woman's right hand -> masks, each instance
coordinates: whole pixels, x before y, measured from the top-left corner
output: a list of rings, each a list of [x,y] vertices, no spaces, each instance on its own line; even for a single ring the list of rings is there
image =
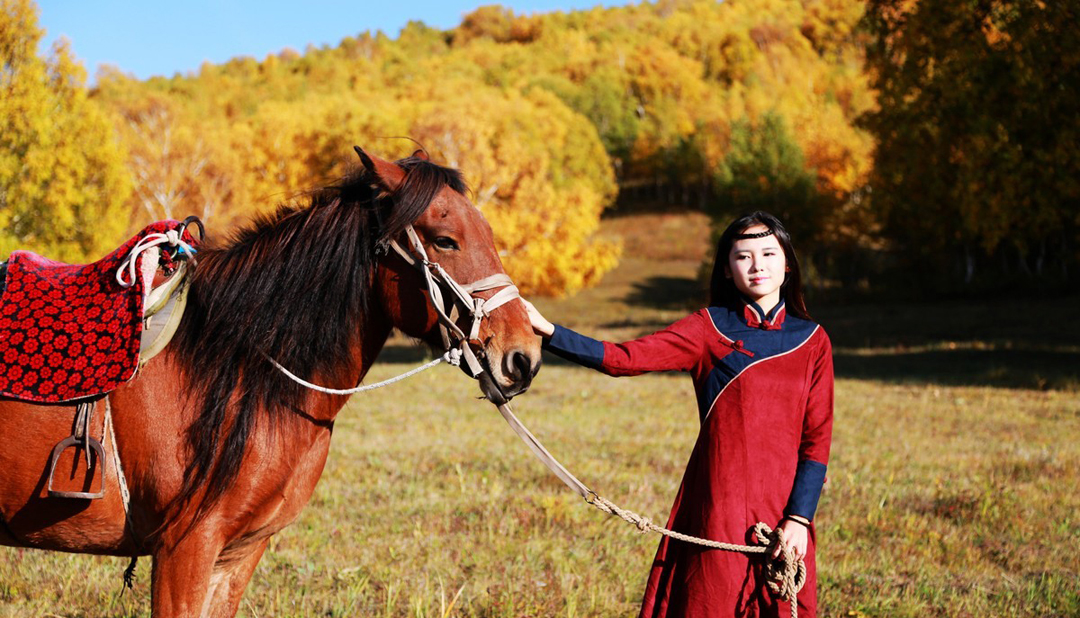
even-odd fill
[[[535,307],[531,302],[522,297],[521,300],[526,308],[529,319],[536,334],[545,337],[551,337],[554,332],[554,325],[543,316]]]

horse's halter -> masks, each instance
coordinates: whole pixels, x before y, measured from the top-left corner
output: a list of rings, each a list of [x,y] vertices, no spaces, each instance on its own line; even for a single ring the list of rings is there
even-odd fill
[[[416,268],[423,274],[427,289],[437,313],[441,338],[452,363],[457,364],[464,357],[470,376],[476,380],[485,369],[473,349],[474,345],[483,350],[483,345],[479,338],[479,331],[483,319],[491,315],[493,311],[510,301],[520,297],[519,291],[507,274],[495,274],[464,285],[460,284],[438,263],[428,260],[426,251],[413,227],[409,225],[405,229],[411,245],[412,252],[405,249],[395,240],[389,240],[389,246],[408,263]],[[455,322],[462,312],[467,313],[472,319],[470,330],[466,334]],[[477,298],[474,293],[503,287],[489,299]]]

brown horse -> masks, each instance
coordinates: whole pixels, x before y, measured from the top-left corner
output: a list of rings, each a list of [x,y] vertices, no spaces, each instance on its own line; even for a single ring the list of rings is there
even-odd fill
[[[359,384],[394,328],[441,349],[437,318],[419,271],[386,247],[391,240],[407,245],[405,229],[412,224],[430,261],[439,263],[457,281],[470,282],[504,272],[488,223],[467,198],[460,174],[415,155],[392,164],[359,151],[364,166],[336,185],[313,192],[305,206],[287,206],[249,226],[227,242],[200,246],[186,313],[172,343],[140,370],[136,377],[107,396],[116,439],[105,438],[105,498],[94,500],[47,497],[47,467],[51,447],[71,432],[73,406],[53,407],[0,399],[0,442],[17,448],[0,448],[0,544],[62,551],[122,556],[152,555],[152,613],[154,617],[234,616],[245,588],[272,535],[294,520],[311,496],[324,467],[334,421],[348,397],[308,391],[279,373],[265,357],[269,355],[308,381],[340,388]],[[487,368],[480,389],[496,403],[526,390],[539,366],[540,351],[522,303],[513,299],[483,321],[476,347]],[[117,459],[131,494],[127,514],[118,488]],[[89,432],[102,440],[104,415],[97,413]],[[499,291],[493,289],[475,295],[486,299]]]

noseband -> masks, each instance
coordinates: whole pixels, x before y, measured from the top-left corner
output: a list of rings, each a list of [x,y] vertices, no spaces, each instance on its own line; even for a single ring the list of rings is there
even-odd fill
[[[469,373],[475,379],[485,370],[472,347],[477,346],[483,354],[483,344],[479,339],[480,326],[484,318],[489,317],[493,311],[512,300],[520,297],[519,291],[507,274],[495,274],[464,285],[460,284],[438,263],[428,260],[426,251],[413,227],[409,225],[405,230],[413,251],[406,250],[395,240],[389,241],[389,246],[408,263],[419,270],[424,277],[425,285],[438,316],[440,333],[444,347],[451,359],[464,359]],[[465,312],[472,319],[468,334],[459,327],[457,320]],[[474,293],[502,287],[488,299],[477,298]]]

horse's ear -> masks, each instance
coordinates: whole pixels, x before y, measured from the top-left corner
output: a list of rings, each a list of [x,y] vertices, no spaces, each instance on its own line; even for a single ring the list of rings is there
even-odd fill
[[[422,149],[418,149],[410,156],[426,161],[430,160],[427,152]]]
[[[368,154],[359,147],[354,145],[355,150],[359,156],[365,168],[378,179],[385,189],[391,192],[396,191],[403,181],[405,176],[405,171],[397,165],[393,163]]]

